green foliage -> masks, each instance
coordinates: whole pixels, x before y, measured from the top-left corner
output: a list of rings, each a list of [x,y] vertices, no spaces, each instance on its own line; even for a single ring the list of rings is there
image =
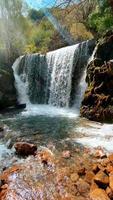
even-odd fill
[[[30,9],[28,15],[28,16],[33,22],[37,21],[35,22],[42,20],[43,16],[44,18],[44,13],[40,10],[38,11],[34,9]]]
[[[30,52],[40,52],[44,53],[48,51],[48,47],[51,40],[52,34],[53,36],[55,29],[54,31],[54,27],[51,24],[47,19],[43,19],[40,23],[40,24],[36,26],[36,25],[33,26],[32,31],[30,34],[30,39],[28,44],[25,48],[25,51],[26,53],[28,49],[29,51]]]
[[[89,26],[93,31],[98,33],[98,35],[100,35],[107,30],[112,29],[113,27],[113,15],[110,5],[109,5],[107,0],[102,0],[104,1],[98,0],[98,6],[97,6],[95,11],[89,16],[88,23]]]

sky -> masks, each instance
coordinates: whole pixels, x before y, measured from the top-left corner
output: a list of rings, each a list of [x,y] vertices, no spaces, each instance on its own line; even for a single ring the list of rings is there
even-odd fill
[[[37,9],[44,8],[48,6],[50,7],[54,5],[55,5],[56,0],[26,0],[26,1],[30,7]],[[65,2],[65,0],[57,0],[57,3]],[[79,2],[81,0],[74,0],[75,2]]]
[[[43,8],[49,6],[50,7],[54,5],[55,1],[56,0],[26,0],[26,1],[30,7],[37,9]]]

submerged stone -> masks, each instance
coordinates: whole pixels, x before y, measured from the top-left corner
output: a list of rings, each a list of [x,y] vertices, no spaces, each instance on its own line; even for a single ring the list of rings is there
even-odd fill
[[[18,142],[14,144],[14,148],[16,149],[16,153],[21,156],[35,155],[35,153],[37,150],[37,146],[36,145],[25,142]]]

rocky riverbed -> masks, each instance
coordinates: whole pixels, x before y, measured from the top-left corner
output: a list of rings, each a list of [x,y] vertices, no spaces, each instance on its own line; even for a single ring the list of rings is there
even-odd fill
[[[15,164],[11,167],[3,171],[0,176],[1,183],[0,192],[0,199],[3,200],[13,200],[11,199],[20,200],[40,199],[49,200],[108,200],[113,199],[113,178],[112,180],[113,172],[113,154],[107,155],[101,148],[95,149],[92,151],[87,148],[73,148],[73,150],[65,150],[61,152],[56,153],[55,149],[52,145],[48,148],[38,148],[34,155],[26,157],[21,164]],[[22,155],[22,151],[25,152],[26,147],[32,144],[24,143],[20,143],[15,145],[21,147],[21,157]],[[18,149],[17,152],[19,154]]]
[[[71,115],[67,116],[44,116],[32,116],[23,117],[23,116],[14,112],[13,114],[7,113],[1,116],[0,149],[0,192],[0,200],[28,200],[32,199],[34,200],[38,199],[51,200],[105,200],[113,199],[112,177],[113,169],[113,157],[111,154],[113,151],[112,143],[113,139],[112,135],[113,129],[112,125],[96,123]]]

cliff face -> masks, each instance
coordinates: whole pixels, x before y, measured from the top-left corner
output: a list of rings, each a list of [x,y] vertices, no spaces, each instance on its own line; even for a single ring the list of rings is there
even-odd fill
[[[81,114],[82,116],[92,120],[103,122],[109,122],[113,121],[113,31],[110,31],[103,36],[103,37],[98,43],[96,47],[93,59],[88,65],[87,68],[87,74],[86,81],[88,85],[88,87],[85,93],[81,108]]]
[[[11,72],[9,71],[4,70],[0,69],[0,110],[1,110],[7,107],[12,106],[16,104],[16,92],[14,86],[14,80],[12,70]]]

